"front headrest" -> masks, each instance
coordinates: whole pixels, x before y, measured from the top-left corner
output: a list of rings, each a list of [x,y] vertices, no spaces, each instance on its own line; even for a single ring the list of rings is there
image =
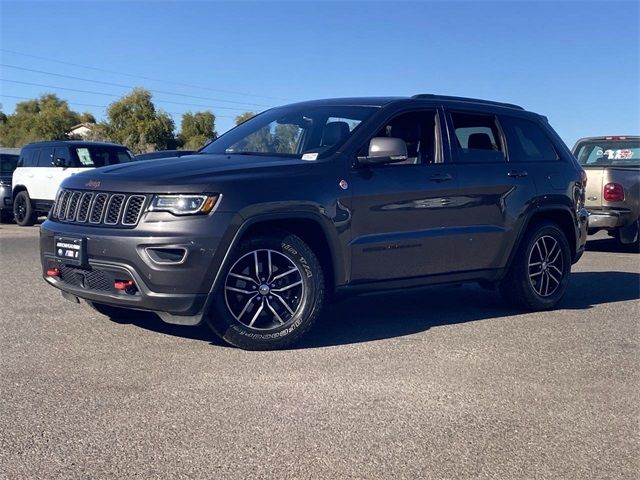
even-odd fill
[[[419,125],[415,122],[409,122],[405,123],[401,123],[392,125],[390,133],[390,136],[396,138],[400,138],[409,143],[413,142],[417,142],[420,138],[420,130]]]
[[[469,136],[468,141],[468,148],[471,149],[489,150],[493,150],[493,145],[490,138],[488,134],[484,133],[474,133]]]
[[[321,143],[321,146],[332,146],[338,144],[348,136],[350,131],[348,123],[343,121],[336,121],[327,123],[324,127]]]

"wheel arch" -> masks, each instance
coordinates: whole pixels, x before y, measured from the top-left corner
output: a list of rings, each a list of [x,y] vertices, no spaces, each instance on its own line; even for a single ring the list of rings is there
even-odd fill
[[[575,218],[571,211],[568,207],[560,206],[547,206],[541,207],[530,213],[524,222],[516,243],[513,248],[509,258],[508,267],[509,269],[519,249],[526,233],[535,225],[545,221],[550,221],[557,225],[564,233],[570,248],[571,254],[571,259],[575,258],[577,249],[576,224]]]
[[[345,260],[340,248],[337,233],[330,220],[319,215],[309,212],[299,212],[292,211],[260,215],[245,220],[238,229],[226,250],[226,254],[219,267],[219,273],[214,280],[212,287],[212,292],[218,287],[222,277],[220,273],[227,267],[232,258],[231,253],[243,240],[252,236],[275,231],[286,231],[300,237],[314,252],[325,270],[326,288],[327,292],[334,292],[336,287],[346,281]]]
[[[28,191],[27,186],[19,184],[21,185],[17,185],[12,188],[12,199],[15,200],[16,196],[22,191],[26,191],[28,195]]]

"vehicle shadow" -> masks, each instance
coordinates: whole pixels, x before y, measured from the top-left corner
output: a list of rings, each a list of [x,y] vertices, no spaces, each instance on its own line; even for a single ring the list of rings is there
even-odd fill
[[[615,239],[610,237],[603,237],[605,238],[590,239],[587,241],[586,248],[587,251],[601,252],[618,253],[640,253],[635,249],[630,245],[624,245],[620,243]]]
[[[455,288],[449,287],[434,287],[398,293],[372,294],[350,298],[340,303],[328,305],[315,327],[295,348],[315,348],[365,342],[405,336],[425,331],[434,327],[491,319],[498,322],[500,318],[527,313],[507,306],[497,292],[485,290],[473,285]],[[640,299],[640,273],[611,272],[578,272],[571,275],[570,287],[558,309],[584,310],[600,304]],[[141,314],[140,318],[129,322],[139,327],[160,333],[209,342],[219,346],[226,345],[208,330],[207,326],[190,327],[165,324],[152,314]]]

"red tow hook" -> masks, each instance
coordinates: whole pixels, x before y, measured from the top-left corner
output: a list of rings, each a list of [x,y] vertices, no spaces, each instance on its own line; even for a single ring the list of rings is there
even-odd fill
[[[116,280],[114,283],[114,288],[117,290],[127,291],[135,288],[135,284],[134,281],[130,280]]]
[[[57,268],[51,268],[47,270],[47,276],[52,277],[60,277],[60,270]]]

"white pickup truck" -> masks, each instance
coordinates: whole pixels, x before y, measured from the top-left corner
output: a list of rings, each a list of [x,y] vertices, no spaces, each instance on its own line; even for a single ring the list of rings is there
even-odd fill
[[[632,245],[635,250],[640,249],[640,136],[605,136],[579,139],[573,149],[574,154],[587,174],[586,207],[589,212],[589,235],[601,230],[606,230],[622,244]]]

